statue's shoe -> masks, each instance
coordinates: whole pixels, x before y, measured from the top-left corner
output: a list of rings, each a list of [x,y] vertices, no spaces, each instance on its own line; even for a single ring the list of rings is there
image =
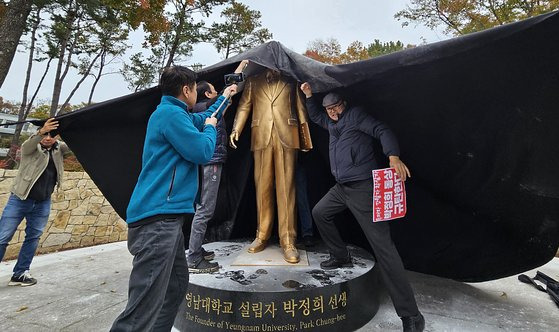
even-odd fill
[[[256,253],[261,251],[265,249],[267,245],[267,241],[264,241],[258,238],[256,238],[250,245],[248,249],[248,252],[251,253]]]
[[[299,262],[300,261],[300,257],[298,251],[294,245],[290,244],[283,246],[283,253],[285,261],[289,263],[293,263],[294,264]]]

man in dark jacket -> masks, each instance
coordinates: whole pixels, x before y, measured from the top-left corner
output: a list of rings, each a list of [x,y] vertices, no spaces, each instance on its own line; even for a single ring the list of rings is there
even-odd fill
[[[333,93],[326,94],[321,105],[326,109],[326,114],[312,94],[310,83],[303,83],[300,88],[306,96],[306,106],[311,120],[329,131],[329,154],[332,173],[337,183],[313,208],[313,217],[323,240],[331,252],[330,258],[320,264],[322,269],[332,269],[352,266],[352,261],[346,246],[335,225],[334,218],[337,213],[349,208],[363,230],[372,248],[383,279],[398,314],[403,321],[404,331],[422,331],[424,327],[424,319],[418,309],[412,289],[406,277],[404,267],[390,234],[389,224],[385,222],[373,223],[372,170],[380,168],[373,147],[373,139],[379,139],[385,155],[389,158],[390,164],[404,181],[410,174],[408,168],[399,158],[400,152],[396,137],[386,124],[375,119],[359,107],[349,107],[339,94]]]
[[[223,139],[226,141],[225,123],[222,117],[218,122],[216,127],[217,133],[216,140],[215,151],[210,161],[206,165],[202,165],[201,170],[200,202],[196,203],[196,211],[191,225],[185,224],[183,228],[184,237],[189,237],[189,241],[185,243],[185,249],[188,249],[187,261],[190,273],[211,273],[219,270],[219,265],[215,262],[210,262],[215,256],[214,251],[206,251],[202,246],[206,231],[208,222],[212,218],[216,202],[223,164],[226,159],[226,146],[223,146]],[[216,99],[218,94],[213,85],[205,81],[201,81],[197,83],[197,96],[198,100],[193,109],[193,113],[205,112],[210,105],[206,105]]]
[[[209,162],[202,166],[202,175],[200,191],[200,200],[196,205],[196,212],[192,222],[188,246],[189,250],[187,260],[190,273],[211,273],[219,270],[219,264],[216,262],[209,262],[216,256],[213,252],[205,250],[202,246],[209,220],[213,217],[216,204],[222,169],[227,157],[227,133],[223,116],[218,122],[216,127],[217,133],[215,151]],[[205,81],[197,82],[197,95],[198,101],[192,111],[196,113],[205,111],[211,105],[218,94],[213,85]],[[241,73],[248,63],[248,60],[242,60],[234,73]]]

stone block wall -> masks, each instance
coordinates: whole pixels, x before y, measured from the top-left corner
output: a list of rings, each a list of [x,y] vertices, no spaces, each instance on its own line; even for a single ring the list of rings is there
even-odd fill
[[[40,239],[38,250],[38,254],[125,240],[127,239],[127,225],[117,214],[93,182],[85,172],[65,172],[62,186],[53,192],[51,211],[47,225]],[[13,179],[17,175],[17,170],[8,170],[0,169],[0,209],[3,210],[10,195],[10,190]],[[25,219],[19,226],[7,248],[4,260],[16,258],[25,237]]]

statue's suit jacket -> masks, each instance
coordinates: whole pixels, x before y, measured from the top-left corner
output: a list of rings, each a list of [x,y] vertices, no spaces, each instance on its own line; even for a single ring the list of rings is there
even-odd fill
[[[301,93],[296,81],[282,76],[278,81],[269,84],[266,79],[266,73],[248,78],[242,95],[237,108],[237,112],[232,129],[240,134],[252,110],[252,117],[251,126],[252,130],[251,139],[251,151],[264,149],[269,145],[272,129],[275,125],[280,141],[284,147],[294,149],[301,148],[299,140],[299,124],[308,124],[308,119]]]
[[[267,241],[271,237],[275,214],[274,210],[277,203],[278,221],[278,231],[281,246],[290,245],[295,245],[296,231],[295,183],[294,178],[297,155],[297,150],[301,148],[299,133],[300,124],[307,129],[302,131],[308,133],[308,118],[301,94],[295,81],[282,76],[278,80],[268,83],[265,72],[248,79],[239,103],[233,126],[233,130],[240,135],[245,124],[252,112],[251,149],[254,155],[254,163],[256,198],[258,219],[257,238],[263,241]],[[310,133],[307,138],[303,136],[303,143],[310,142]],[[274,196],[274,186],[276,192]]]

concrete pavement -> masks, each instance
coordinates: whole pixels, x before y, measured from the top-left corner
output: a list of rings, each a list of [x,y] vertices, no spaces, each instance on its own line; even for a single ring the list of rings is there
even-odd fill
[[[131,268],[131,257],[126,248],[126,241],[34,257],[31,273],[38,280],[38,284],[30,287],[7,287],[15,261],[1,262],[0,267],[0,331],[107,331],[115,318],[126,305],[128,279]],[[463,283],[418,273],[409,272],[409,277],[416,294],[419,306],[426,319],[426,331],[495,331],[502,330],[559,331],[559,309],[546,294],[518,281],[516,276],[483,283]],[[359,331],[401,331],[401,322],[395,313],[389,298],[384,294],[378,314]],[[537,269],[559,281],[559,258],[554,258],[551,262]],[[535,270],[525,272],[530,276],[535,275]]]

